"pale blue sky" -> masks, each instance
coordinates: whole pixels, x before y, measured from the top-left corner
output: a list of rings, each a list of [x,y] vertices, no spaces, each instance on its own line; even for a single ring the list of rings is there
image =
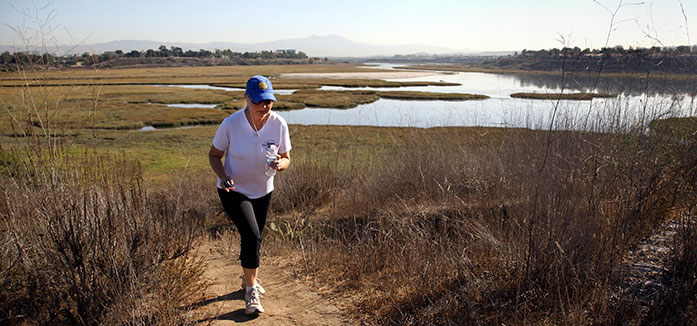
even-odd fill
[[[38,13],[44,20],[53,9],[53,18],[48,25],[54,38],[49,44],[67,45],[99,43],[115,40],[149,40],[167,42],[191,42],[195,43],[218,42],[255,43],[316,35],[336,34],[356,42],[389,45],[410,43],[441,46],[457,49],[472,49],[484,51],[534,49],[561,47],[560,34],[568,39],[566,45],[595,48],[605,46],[613,12],[621,2],[614,0],[536,0],[523,1],[503,0],[425,0],[420,1],[400,0],[285,1],[189,0],[57,0],[52,2],[41,0],[0,0],[0,45],[22,45],[19,37],[10,27],[36,27],[35,23],[13,9],[28,10],[33,16],[41,5],[49,3],[49,8]],[[692,44],[697,43],[697,1],[660,0],[637,3],[624,1],[615,18],[615,24],[608,45],[639,46],[657,45],[656,38],[665,46],[688,44],[688,34]],[[680,6],[681,2],[687,18],[687,25]]]

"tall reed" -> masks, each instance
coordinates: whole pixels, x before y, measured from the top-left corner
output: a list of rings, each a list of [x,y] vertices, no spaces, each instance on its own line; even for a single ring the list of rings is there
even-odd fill
[[[302,239],[302,248],[306,253],[306,270],[340,291],[357,292],[355,311],[364,316],[365,323],[390,324],[607,323],[642,317],[611,312],[621,310],[608,300],[619,276],[617,268],[624,256],[638,241],[671,215],[675,208],[690,204],[684,197],[695,192],[684,175],[694,175],[697,162],[689,150],[694,144],[694,138],[679,140],[657,132],[648,133],[642,128],[610,133],[573,131],[483,130],[465,137],[452,129],[416,130],[392,151],[376,158],[374,165],[363,167],[360,174],[337,170],[332,178],[346,180],[351,187],[336,186],[330,201],[337,208],[321,212],[331,218],[313,221],[310,234]]]

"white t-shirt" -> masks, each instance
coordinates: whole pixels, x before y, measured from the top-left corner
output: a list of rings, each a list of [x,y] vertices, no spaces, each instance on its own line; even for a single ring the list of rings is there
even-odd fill
[[[232,179],[236,187],[236,191],[252,199],[262,197],[274,190],[273,181],[273,176],[269,177],[265,173],[266,160],[265,156],[270,145],[275,145],[279,153],[286,153],[291,150],[291,146],[287,123],[281,116],[272,111],[267,121],[258,133],[253,130],[245,115],[245,110],[239,110],[226,118],[219,127],[213,140],[213,146],[217,149],[225,152],[224,167],[227,173]],[[221,181],[219,177],[216,186],[222,189]]]

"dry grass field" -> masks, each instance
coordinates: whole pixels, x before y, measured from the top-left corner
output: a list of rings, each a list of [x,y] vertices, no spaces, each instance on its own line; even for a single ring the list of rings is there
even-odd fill
[[[290,126],[293,148],[291,168],[277,176],[270,224],[264,236],[264,255],[294,257],[288,267],[344,303],[346,318],[368,325],[694,325],[697,318],[697,229],[693,221],[697,210],[697,127],[693,118],[655,121],[651,128],[626,128],[591,132],[494,128],[394,128],[331,126]],[[0,159],[0,322],[11,325],[194,324],[189,308],[205,293],[205,266],[195,252],[211,233],[227,223],[213,188],[214,179],[206,157],[217,124],[241,98],[241,92],[114,84],[118,79],[163,83],[180,80],[233,85],[256,73],[271,75],[292,72],[353,72],[359,67],[329,66],[218,67],[57,71],[32,75],[33,85],[52,81],[73,85],[1,87]],[[662,287],[649,301],[635,293],[620,291],[629,277],[621,263],[667,220],[680,224],[660,276]],[[374,100],[387,93],[364,91],[333,91],[321,96],[316,89],[303,89],[292,95],[279,95],[280,102],[323,106],[325,98],[347,105]],[[177,109],[162,104],[197,103],[219,104],[219,109]],[[144,132],[135,130],[145,125],[178,126],[196,123],[196,128],[167,128]],[[2,83],[20,85],[22,79],[2,74]],[[83,77],[88,83],[68,83]]]
[[[451,85],[443,82],[388,82],[377,79],[350,79],[295,78],[275,77],[289,72],[320,73],[365,73],[366,69],[347,65],[292,65],[288,66],[193,67],[87,70],[54,70],[14,73],[0,73],[0,94],[5,113],[0,119],[0,130],[6,135],[21,133],[17,128],[22,124],[28,133],[39,121],[31,121],[24,113],[28,107],[49,117],[54,126],[64,129],[139,129],[145,126],[170,127],[219,123],[229,112],[219,110],[237,110],[244,106],[243,90],[247,78],[253,74],[263,74],[272,77],[276,89],[298,89],[292,95],[278,95],[279,101],[274,108],[278,110],[290,110],[308,107],[341,108],[351,108],[360,104],[373,102],[382,97],[387,98],[433,100],[464,100],[484,98],[480,95],[415,92],[406,93],[361,91],[359,87],[399,87],[404,86]],[[168,108],[166,104],[215,104],[217,109]],[[334,91],[319,91],[320,86],[333,86],[354,87],[360,90]],[[193,85],[219,87],[207,89],[182,87],[176,85]]]

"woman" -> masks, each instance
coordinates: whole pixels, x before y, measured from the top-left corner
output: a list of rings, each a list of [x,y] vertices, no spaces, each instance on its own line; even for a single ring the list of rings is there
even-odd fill
[[[247,82],[245,95],[246,107],[224,119],[217,131],[209,152],[210,165],[218,177],[217,185],[219,197],[226,212],[238,229],[241,239],[240,258],[243,271],[243,286],[245,290],[246,314],[256,314],[265,312],[259,300],[264,291],[257,279],[257,273],[262,232],[266,222],[273,187],[273,175],[269,176],[265,172],[268,152],[273,152],[276,158],[269,161],[268,166],[275,171],[283,171],[289,167],[291,146],[287,124],[282,117],[271,111],[275,99],[271,82],[265,77],[256,75],[250,78]]]

